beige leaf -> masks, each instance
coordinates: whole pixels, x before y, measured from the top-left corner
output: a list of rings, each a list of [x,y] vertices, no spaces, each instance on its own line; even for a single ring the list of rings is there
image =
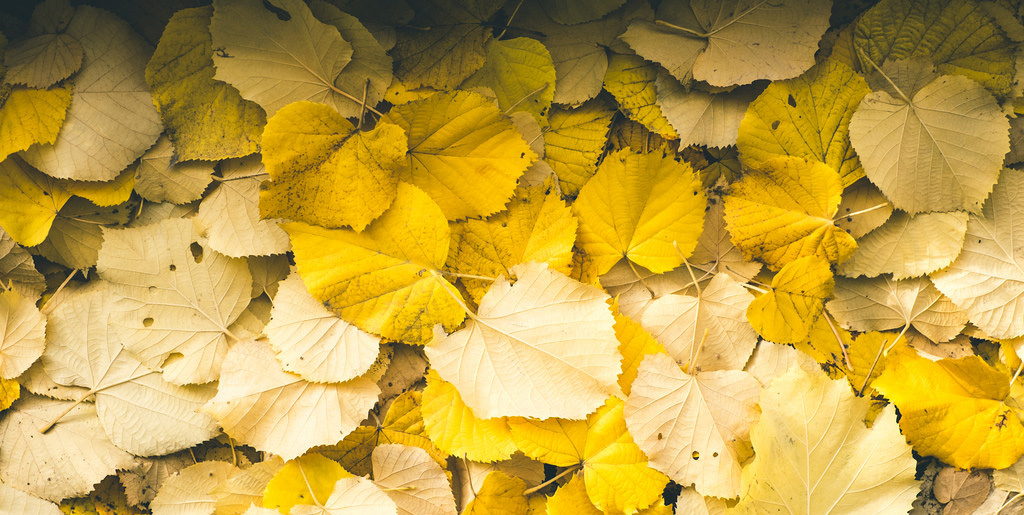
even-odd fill
[[[28,515],[61,515],[62,513],[56,504],[32,495],[12,487],[5,483],[0,483],[0,505],[13,514]]]
[[[750,426],[758,415],[757,404],[760,385],[750,374],[736,369],[690,375],[682,371],[669,355],[653,354],[644,358],[624,409],[625,422],[640,448],[647,454],[651,467],[664,473],[683,486],[692,483],[701,494],[725,498],[738,497],[741,493],[741,464],[752,455],[749,440]]]
[[[497,279],[481,301],[477,314],[466,323],[465,328],[447,336],[439,330],[425,350],[432,367],[446,380],[455,385],[467,405],[482,419],[504,416],[557,417],[581,419],[603,404],[608,395],[618,392],[617,380],[621,357],[612,327],[614,320],[606,304],[607,295],[596,288],[575,281],[538,263],[526,263],[512,268],[519,280],[513,285],[503,278]]]
[[[125,491],[126,499],[130,505],[137,506],[142,503],[149,503],[155,496],[165,480],[182,469],[195,463],[188,451],[183,451],[164,456],[140,459],[140,465],[132,470],[123,470],[118,472],[118,478]]]
[[[225,358],[217,395],[201,409],[214,416],[230,436],[259,450],[277,454],[286,459],[295,458],[313,446],[337,443],[356,428],[376,401],[380,391],[371,379],[360,377],[344,383],[330,384],[310,383],[281,369],[269,345],[255,341],[245,341],[234,345]]]
[[[103,432],[94,405],[86,403],[78,404],[29,395],[17,401],[0,420],[0,480],[10,484],[17,484],[20,489],[37,496],[56,502],[69,497],[81,496],[91,491],[94,484],[119,469],[133,468],[136,464],[133,456],[113,445]],[[40,429],[63,413],[62,422],[43,435]]]
[[[213,179],[214,163],[199,161],[192,161],[172,163],[174,156],[171,141],[163,135],[141,158],[138,162],[132,165],[135,170],[135,189],[142,198],[154,202],[169,202],[175,204],[183,204],[199,199]]]
[[[724,273],[741,282],[749,281],[761,270],[762,266],[759,262],[746,260],[740,250],[733,244],[724,219],[724,205],[719,196],[709,195],[709,201],[700,238],[690,259],[691,263],[710,273]]]
[[[482,489],[487,476],[494,472],[500,472],[509,476],[522,479],[528,487],[537,486],[545,480],[544,465],[540,462],[527,458],[522,452],[516,452],[510,459],[491,463],[484,463],[467,460],[459,460],[455,461],[453,482],[459,495],[460,513],[464,512],[466,507],[477,495]]]
[[[53,177],[93,181],[111,181],[126,167],[144,153],[157,139],[162,130],[162,125],[144,77],[145,68],[152,49],[128,24],[107,11],[84,5],[78,7],[65,33],[77,39],[84,51],[82,67],[72,80],[74,91],[64,124],[54,144],[34,146],[21,154],[31,165]]]
[[[42,354],[45,343],[46,318],[35,305],[38,296],[28,297],[14,289],[5,291],[0,290],[0,378],[13,379],[29,368]]]
[[[856,279],[836,278],[833,299],[827,302],[826,308],[844,328],[862,332],[891,330],[909,325],[933,341],[939,343],[946,342],[959,334],[967,322],[967,316],[947,297],[938,291],[927,278],[895,280],[887,276],[871,279]]]
[[[714,147],[723,147],[736,144],[739,127],[749,104],[756,97],[757,89],[738,88],[729,92],[714,94],[692,89],[688,90],[673,77],[665,72],[659,72],[655,84],[657,92],[657,101],[665,117],[680,136],[680,147],[692,144]]]
[[[396,444],[381,444],[374,449],[372,457],[374,483],[383,490],[397,506],[399,515],[453,515],[457,513],[451,485],[445,473],[433,458],[422,448]]]
[[[139,207],[137,201],[131,200],[111,207],[99,207],[84,198],[72,197],[64,206],[54,222],[46,239],[34,249],[45,258],[70,268],[86,269],[96,266],[99,250],[103,242],[103,231],[123,225]]]
[[[183,469],[179,473],[165,481],[150,506],[154,515],[212,515],[218,497],[213,493],[217,487],[239,472],[239,469],[230,463],[219,461],[204,461]]]
[[[121,336],[123,345],[149,367],[163,372],[165,379],[176,384],[203,383],[218,379],[220,363],[227,351],[230,326],[250,302],[251,278],[244,260],[227,257],[205,247],[196,233],[190,219],[169,219],[149,226],[105,231],[97,268],[100,277],[111,283],[111,292],[118,298],[112,309],[110,322]]]
[[[285,371],[298,374],[307,381],[325,383],[346,381],[362,375],[377,359],[380,338],[361,330],[330,312],[308,292],[304,283],[297,273],[292,272],[279,286],[270,320],[265,329],[268,339]]]
[[[895,279],[902,279],[924,275],[946,267],[958,256],[964,243],[964,235],[967,229],[968,213],[961,211],[910,215],[898,210],[883,224],[858,240],[858,247],[851,256],[837,267],[837,273],[850,277],[864,276],[873,277],[883,274],[892,274]]]
[[[698,291],[696,296],[691,295],[673,294],[654,299],[644,310],[639,321],[666,349],[677,362],[694,371],[727,370],[741,370],[757,343],[757,335],[745,318],[746,309],[755,297],[727,274],[716,274],[706,286]],[[709,331],[706,339],[701,347],[705,331]]]
[[[83,48],[75,37],[66,33],[56,34],[47,32],[10,45],[5,56],[5,63],[8,68],[4,80],[11,84],[24,84],[32,88],[47,88],[68,77],[80,69],[83,61]]]
[[[85,397],[94,396],[96,411],[103,429],[114,444],[127,451],[139,456],[162,455],[188,448],[217,435],[217,426],[210,416],[196,412],[216,392],[212,386],[176,386],[164,381],[160,374],[146,367],[127,351],[108,322],[112,302],[106,281],[94,279],[82,287],[70,287],[62,292],[48,318],[47,347],[43,357],[43,364],[47,374],[59,384],[89,388]]]
[[[24,248],[17,244],[6,231],[0,228],[0,278],[6,285],[14,284],[15,288],[25,294],[31,292],[40,293],[46,288],[44,276],[36,270],[32,255]]]
[[[878,188],[864,177],[844,189],[835,220],[836,226],[844,230],[855,238],[860,238],[883,224],[893,214],[893,207]]]
[[[244,158],[224,161],[221,165],[221,180],[219,185],[203,199],[195,220],[202,233],[208,238],[210,248],[230,257],[282,254],[290,250],[288,235],[278,225],[279,219],[261,219],[259,205],[259,190],[264,168],[258,155]]]
[[[267,486],[276,473],[284,466],[285,462],[279,457],[275,456],[264,461],[256,463],[243,470],[217,486],[213,493],[217,497],[215,515],[234,515],[242,511],[252,504],[261,504]]]
[[[337,480],[329,498],[321,505],[296,504],[290,511],[290,515],[397,515],[397,505],[382,490],[369,480],[361,477],[348,477]]]

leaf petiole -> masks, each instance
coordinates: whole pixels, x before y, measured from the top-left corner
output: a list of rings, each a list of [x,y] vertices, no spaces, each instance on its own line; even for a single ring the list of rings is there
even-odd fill
[[[527,496],[536,492],[539,491],[569,474],[573,473],[582,468],[582,462],[571,466],[557,475],[546,481],[536,486],[523,491],[523,495]]]

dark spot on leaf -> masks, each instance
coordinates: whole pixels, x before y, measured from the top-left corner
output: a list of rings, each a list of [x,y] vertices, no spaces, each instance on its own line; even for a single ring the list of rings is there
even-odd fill
[[[172,264],[169,266],[169,270],[172,272],[176,271],[176,265]]]
[[[194,258],[194,260],[197,264],[202,262],[203,258],[203,247],[197,242],[192,242],[189,248]]]
[[[796,102],[794,97],[790,94],[789,96],[788,94],[788,104],[792,107],[796,107]]]
[[[267,0],[263,0],[262,5],[269,11],[275,14],[279,20],[284,21],[288,21],[292,18],[289,12],[283,9],[272,4]]]
[[[151,317],[145,317],[142,322],[143,326],[148,328],[152,326],[155,320]]]
[[[698,451],[694,451],[693,450],[692,455],[693,460],[699,460],[700,456],[699,452]]]
[[[718,457],[719,455],[719,453],[715,452],[713,453],[713,457]]]
[[[663,438],[663,434],[659,432],[657,435],[657,439],[659,440],[662,440]]]
[[[777,120],[771,123],[772,130],[777,130],[780,124],[780,122],[781,121]]]

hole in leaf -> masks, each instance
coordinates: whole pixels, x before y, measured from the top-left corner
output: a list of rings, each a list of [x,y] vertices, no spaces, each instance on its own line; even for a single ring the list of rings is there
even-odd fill
[[[166,368],[183,359],[184,355],[181,353],[173,352],[166,358],[162,365],[162,368]]]
[[[289,12],[283,9],[272,4],[267,0],[263,0],[262,4],[266,9],[274,14],[279,20],[284,21],[288,21],[292,18]]]
[[[699,460],[700,456],[700,454],[698,451],[694,451],[693,450],[692,455],[693,460]]]
[[[714,455],[712,456],[717,458],[719,455],[719,453],[715,452],[712,454]]]
[[[169,270],[172,272],[176,271],[176,266],[173,264],[172,263],[169,267]]]
[[[790,94],[789,96],[788,94],[788,104],[792,107],[796,107],[796,102],[794,97]]]
[[[657,439],[659,440],[662,440],[663,438],[663,434],[659,432],[657,435]]]
[[[203,248],[200,244],[196,242],[192,242],[189,248],[191,252],[196,263],[201,263],[203,258]]]
[[[145,317],[142,322],[143,326],[148,328],[152,326],[155,320],[151,317]]]

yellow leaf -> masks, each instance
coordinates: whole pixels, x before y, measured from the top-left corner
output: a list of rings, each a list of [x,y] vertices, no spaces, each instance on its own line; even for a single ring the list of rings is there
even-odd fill
[[[277,509],[283,513],[288,513],[296,504],[311,504],[315,501],[322,504],[326,502],[338,480],[354,476],[336,462],[316,453],[310,453],[287,462],[272,478],[264,491],[263,506]]]
[[[87,199],[97,206],[108,207],[123,203],[129,200],[135,184],[135,174],[133,168],[129,167],[122,171],[117,177],[110,181],[100,182],[65,180],[61,181],[64,188],[72,194]]]
[[[18,289],[4,290],[0,285],[0,338],[0,379],[14,379],[30,367],[42,354],[45,344],[45,331],[47,319],[36,306],[38,295],[24,295]],[[4,408],[11,403],[7,402]]]
[[[580,221],[579,247],[593,260],[599,274],[605,273],[623,257],[656,273],[662,273],[681,265],[686,257],[690,256],[696,246],[704,220],[705,197],[699,180],[687,162],[680,163],[662,153],[638,154],[627,151],[620,151],[605,158],[595,176],[582,189],[572,209]]]
[[[272,181],[259,193],[262,216],[286,218],[330,228],[349,226],[360,232],[374,219],[384,212],[394,199],[398,181],[395,171],[402,165],[406,151],[404,130],[392,123],[380,123],[370,132],[355,132],[355,127],[332,108],[315,102],[296,102],[280,109],[269,120],[263,135],[263,160]]]
[[[546,515],[602,515],[602,511],[593,506],[587,494],[584,481],[582,475],[573,475],[569,481],[557,489],[553,495],[548,498]]]
[[[618,102],[620,108],[629,118],[642,124],[652,131],[668,139],[678,139],[678,135],[666,119],[657,103],[657,94],[655,90],[655,82],[658,69],[638,56],[632,55],[611,54],[604,82],[604,88],[612,94]]]
[[[528,511],[528,503],[526,498],[523,494],[526,488],[525,482],[520,478],[508,475],[503,472],[496,471],[487,475],[475,498],[462,510],[462,515],[526,515]]]
[[[60,181],[35,170],[16,157],[12,157],[0,162],[0,226],[18,243],[25,246],[35,246],[42,242],[46,237],[58,212],[73,195],[62,186]]]
[[[550,54],[543,44],[535,39],[523,37],[505,40],[490,39],[485,46],[486,59],[483,66],[471,76],[461,85],[462,90],[483,86],[494,92],[501,110],[507,114],[518,111],[529,112],[543,128],[547,123],[547,115],[552,103],[555,87],[555,70]]]
[[[556,173],[563,193],[570,197],[576,196],[581,188],[596,172],[599,160],[603,153],[607,142],[609,129],[614,112],[601,100],[593,100],[571,110],[554,107],[549,115],[549,130],[544,134],[545,149],[545,160]]]
[[[581,465],[587,493],[594,506],[603,511],[632,513],[650,506],[660,499],[662,490],[669,479],[648,466],[646,456],[634,442],[627,429],[623,414],[623,401],[612,396],[583,422],[552,418],[544,420],[510,419],[509,425],[518,447],[528,456],[549,464],[562,467]]]
[[[770,84],[750,105],[740,126],[737,144],[743,164],[751,168],[758,168],[767,160],[778,155],[790,155],[802,157],[811,157],[828,165],[839,172],[843,185],[847,187],[865,174],[849,140],[849,122],[860,101],[870,90],[865,80],[845,65],[833,59],[817,65],[798,77]]]
[[[793,344],[794,348],[813,358],[826,372],[831,379],[838,379],[843,377],[848,369],[845,364],[844,349],[853,345],[853,335],[849,332],[833,323],[826,312],[825,316],[820,316],[812,326],[808,335],[804,340]]]
[[[764,168],[747,173],[733,185],[731,193],[725,197],[725,220],[735,245],[740,248],[746,258],[761,260],[773,270],[778,270],[784,265],[802,256],[815,255],[834,263],[844,261],[856,248],[856,243],[850,235],[836,227],[833,222],[840,200],[842,185],[839,175],[828,165],[797,157],[777,157],[764,162]]]
[[[408,163],[398,176],[403,180],[412,183],[427,192],[441,208],[449,221],[472,216],[485,216],[502,210],[514,191],[517,180],[537,157],[507,117],[487,98],[476,93],[457,91],[437,94],[428,98],[394,107],[382,120],[400,126],[408,136]]]
[[[920,357],[912,348],[906,348],[888,356],[888,367],[872,385],[899,407],[901,415],[900,428],[919,454],[934,456],[957,468],[1004,468],[1011,465],[1024,454],[1024,427],[1020,418],[1024,413],[1006,403],[1010,388],[1009,377],[991,367],[977,356],[933,361]]]
[[[20,398],[21,390],[19,383],[13,379],[6,379],[0,378],[0,411],[7,410],[14,402]]]
[[[637,370],[644,357],[650,354],[666,353],[664,346],[658,342],[638,323],[618,311],[616,303],[614,311],[615,321],[614,330],[620,343],[619,350],[623,356],[622,371],[619,376],[618,383],[627,397],[630,393],[632,384],[637,376]]]
[[[47,90],[40,90],[17,88],[12,89],[4,102],[0,103],[0,162],[11,154],[25,150],[37,143],[52,144],[56,139],[71,101],[71,87],[59,87]],[[0,100],[4,97],[0,87]]]
[[[517,450],[505,418],[479,419],[462,400],[461,396],[452,384],[442,379],[432,368],[426,376],[426,385],[423,391],[422,405],[421,409],[426,434],[442,450],[451,455],[475,461],[490,462],[507,459]]]
[[[529,261],[547,263],[549,268],[565,273],[569,273],[572,256],[572,248],[576,237],[577,221],[558,194],[549,185],[519,188],[505,211],[492,215],[485,220],[471,219],[450,224],[452,234],[447,268],[457,273],[489,277],[508,276],[513,266]],[[490,281],[465,278],[460,280],[475,302],[479,302],[490,285]]]
[[[207,6],[181,10],[175,13],[167,23],[156,49],[146,67],[146,79],[170,139],[173,143],[176,161],[203,160],[211,161],[244,156],[258,151],[263,127],[266,123],[266,114],[258,104],[244,99],[233,86],[215,79],[214,52],[209,27],[213,7]]]
[[[92,514],[101,515],[145,515],[150,511],[138,506],[130,505],[126,496],[124,488],[115,476],[111,475],[96,485],[93,491],[85,497],[66,499],[59,504],[61,512],[71,515],[88,515]],[[42,514],[47,512],[38,512]]]
[[[815,256],[806,256],[784,266],[773,278],[770,291],[754,299],[747,308],[747,317],[753,327],[764,339],[781,344],[796,343],[806,338],[816,320],[823,312],[825,299],[831,296],[834,286],[834,278],[827,262]]]
[[[346,229],[327,229],[298,222],[283,225],[290,236],[299,273],[310,292],[330,309],[349,322],[366,331],[409,343],[423,343],[431,339],[434,325],[439,323],[450,330],[457,326],[465,316],[460,295],[454,287],[439,275],[449,249],[449,228],[440,209],[422,190],[400,182],[395,200],[389,209],[360,234]]]

